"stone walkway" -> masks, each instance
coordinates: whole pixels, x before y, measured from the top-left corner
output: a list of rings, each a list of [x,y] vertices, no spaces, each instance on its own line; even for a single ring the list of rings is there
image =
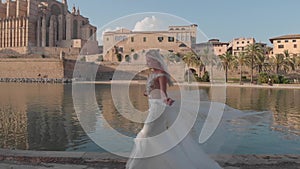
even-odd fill
[[[124,169],[127,159],[123,157],[119,157],[111,154],[105,153],[74,152],[50,152],[30,151],[8,150],[0,149],[0,169]],[[225,169],[294,169],[300,169],[300,155],[219,155],[211,157],[214,159]]]

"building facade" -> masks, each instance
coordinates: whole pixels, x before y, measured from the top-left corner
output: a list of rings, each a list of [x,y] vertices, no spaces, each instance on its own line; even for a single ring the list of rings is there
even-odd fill
[[[214,54],[217,56],[219,56],[225,54],[227,52],[229,43],[224,42],[220,42],[220,40],[218,39],[210,39],[209,42],[210,43],[212,44],[214,50]]]
[[[297,34],[293,35],[286,35],[275,37],[270,39],[270,41],[273,45],[273,49],[272,54],[274,56],[278,54],[283,54],[285,50],[286,51],[287,51],[294,56],[296,56],[300,54],[300,34]]]
[[[67,0],[58,1],[56,0],[14,0],[16,1],[8,0],[5,2],[0,1],[0,49],[9,48],[18,52],[23,53],[32,52],[31,49],[36,48],[74,48],[81,49],[87,42],[96,47],[98,44],[96,39],[97,35],[96,34],[97,28],[89,23],[89,19],[80,14],[80,10],[73,7],[72,11],[68,10]],[[27,48],[27,52],[21,50],[21,49]]]
[[[157,48],[168,51],[176,53],[184,53],[191,50],[192,45],[196,43],[197,31],[197,25],[193,24],[188,26],[169,26],[169,29],[166,31],[132,31],[124,28],[114,31],[105,32],[103,36],[103,55],[105,60],[110,61],[117,61],[116,54],[121,54],[123,57],[139,51],[153,48]]]
[[[230,42],[229,43],[228,49],[231,51],[234,56],[238,56],[240,52],[245,52],[246,48],[248,45],[256,43],[255,38],[236,38],[234,39]]]

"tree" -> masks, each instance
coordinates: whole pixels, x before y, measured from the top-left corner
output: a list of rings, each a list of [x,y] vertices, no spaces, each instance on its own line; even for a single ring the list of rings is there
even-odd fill
[[[248,64],[248,59],[246,55],[244,55],[246,54],[242,52],[241,54],[240,52],[238,56],[235,56],[235,62],[236,60],[235,64],[236,62],[238,67],[239,67],[240,73],[240,84],[242,83],[243,71],[243,66],[247,64]]]
[[[232,67],[235,59],[233,55],[229,52],[224,53],[226,54],[220,55],[220,57],[221,61],[224,69],[225,69],[225,81],[227,84],[228,78],[228,69]]]
[[[251,44],[247,45],[246,49],[245,52],[246,50],[246,55],[247,55],[250,61],[251,77],[251,83],[253,83],[253,72],[255,59],[260,55],[263,55],[263,51],[260,45],[259,45],[255,43],[253,44]]]
[[[183,59],[183,61],[187,64],[188,70],[188,82],[190,82],[190,78],[189,80],[190,74],[190,66],[196,63],[197,59],[195,54],[193,52],[189,52],[185,54],[182,59]]]
[[[212,80],[213,76],[213,67],[217,65],[218,64],[218,60],[217,55],[216,57],[212,50],[211,44],[208,44],[206,48],[202,50],[204,51],[199,54],[200,58],[200,60],[201,60],[204,66],[203,65],[204,71],[205,73],[206,71],[206,66],[210,66],[210,77]]]
[[[199,58],[201,57],[196,56],[195,64],[199,69],[199,77],[201,77],[201,74],[202,70],[205,66],[201,59]]]
[[[286,49],[283,53],[284,56],[288,65],[291,67],[292,71],[293,71],[295,72],[297,67],[299,63],[299,58],[298,58],[296,54],[296,56],[290,55],[289,51],[287,50]]]
[[[186,53],[183,57],[183,62],[184,60],[188,67],[189,67],[194,64],[195,64],[196,60],[197,60],[196,56],[193,52],[190,52]]]
[[[255,59],[255,63],[254,67],[257,67],[259,73],[263,72],[261,71],[266,71],[269,65],[266,61],[266,56],[262,53],[258,55],[257,55]]]
[[[275,68],[276,74],[280,74],[279,73],[281,69],[286,70],[288,70],[288,66],[287,62],[288,63],[284,55],[285,54],[276,54],[275,56],[271,58],[271,61],[273,65]]]

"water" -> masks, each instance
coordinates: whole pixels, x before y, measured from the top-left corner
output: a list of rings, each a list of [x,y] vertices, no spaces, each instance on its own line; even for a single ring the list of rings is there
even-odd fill
[[[75,112],[72,97],[72,85],[50,84],[32,84],[0,83],[0,147],[7,149],[36,150],[65,151],[82,151],[103,152],[104,150],[94,143],[83,130],[79,122]],[[230,149],[230,145],[223,147],[218,153],[231,154],[300,154],[300,89],[268,89],[227,87],[227,104],[236,109],[262,111],[270,110],[273,112],[261,117],[261,119],[245,128],[241,128],[236,126],[228,126],[226,130],[231,131],[226,137],[235,138],[230,140],[229,144],[235,145],[234,150]],[[98,104],[98,108],[102,111],[101,115],[94,114],[89,117],[89,132],[100,131],[104,132],[98,137],[103,137],[109,142],[113,142],[109,136],[105,136],[105,131],[109,127],[98,125],[99,118],[104,118],[109,122],[110,126],[126,135],[133,136],[142,128],[142,124],[130,122],[119,114],[113,104],[110,85],[96,85],[95,92]],[[142,111],[146,111],[148,106],[146,97],[142,96],[144,89],[144,85],[133,85],[130,89],[130,98],[133,106]],[[211,92],[209,87],[202,87],[210,96]],[[83,102],[83,106],[89,106],[89,101]],[[251,122],[251,118],[246,120]]]

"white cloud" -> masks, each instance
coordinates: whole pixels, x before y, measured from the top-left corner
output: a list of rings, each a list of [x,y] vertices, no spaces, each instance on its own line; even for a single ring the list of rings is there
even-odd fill
[[[156,16],[150,16],[152,17],[147,17],[140,21],[139,21],[136,23],[134,28],[133,31],[154,31],[161,30],[165,29],[165,28],[160,20],[155,17]]]

